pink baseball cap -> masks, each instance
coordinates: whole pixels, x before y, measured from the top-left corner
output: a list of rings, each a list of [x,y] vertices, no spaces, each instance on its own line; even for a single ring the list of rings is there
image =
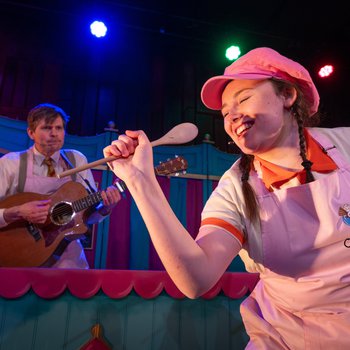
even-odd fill
[[[201,92],[201,98],[204,105],[213,110],[220,110],[222,106],[222,94],[227,84],[231,81],[236,79],[241,80],[259,80],[273,78],[284,80],[294,83],[300,88],[309,104],[309,114],[310,116],[317,112],[319,104],[319,94],[307,70],[300,64],[280,54],[271,48],[261,47],[252,50],[239,58],[226,68],[223,75],[213,77],[206,81]]]

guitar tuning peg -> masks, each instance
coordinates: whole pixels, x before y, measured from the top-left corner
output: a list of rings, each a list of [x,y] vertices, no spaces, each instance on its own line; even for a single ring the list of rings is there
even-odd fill
[[[162,164],[162,161],[159,161],[159,164]]]
[[[187,172],[188,171],[184,170],[183,169],[182,174],[186,174]]]
[[[170,161],[170,158],[167,158],[167,161]]]
[[[178,171],[177,173],[174,174],[174,176],[178,177],[179,175]]]
[[[178,158],[179,156],[180,155],[175,155],[175,158]]]

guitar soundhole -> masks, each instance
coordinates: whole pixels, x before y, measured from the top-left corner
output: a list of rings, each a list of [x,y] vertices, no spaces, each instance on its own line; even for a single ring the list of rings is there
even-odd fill
[[[50,214],[51,220],[54,224],[59,225],[65,225],[71,221],[73,217],[74,213],[73,209],[70,203],[64,202],[60,202],[51,208]]]

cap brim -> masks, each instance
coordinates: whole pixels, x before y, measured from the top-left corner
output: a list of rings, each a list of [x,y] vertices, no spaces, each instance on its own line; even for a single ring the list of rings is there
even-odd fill
[[[222,106],[222,94],[226,85],[233,80],[258,80],[267,79],[271,78],[271,75],[265,74],[254,74],[242,73],[240,74],[215,76],[206,81],[202,88],[201,93],[201,99],[205,106],[213,110],[221,110]]]

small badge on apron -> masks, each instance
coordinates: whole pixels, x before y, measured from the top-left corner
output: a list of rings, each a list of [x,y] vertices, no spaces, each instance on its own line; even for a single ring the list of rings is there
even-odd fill
[[[342,215],[342,219],[345,224],[350,226],[350,204],[345,204],[340,207],[338,212],[341,217]],[[344,245],[346,248],[350,248],[350,238],[346,238],[344,241]]]
[[[345,204],[340,207],[338,212],[341,217],[342,215],[343,222],[348,225],[350,225],[350,204]]]

